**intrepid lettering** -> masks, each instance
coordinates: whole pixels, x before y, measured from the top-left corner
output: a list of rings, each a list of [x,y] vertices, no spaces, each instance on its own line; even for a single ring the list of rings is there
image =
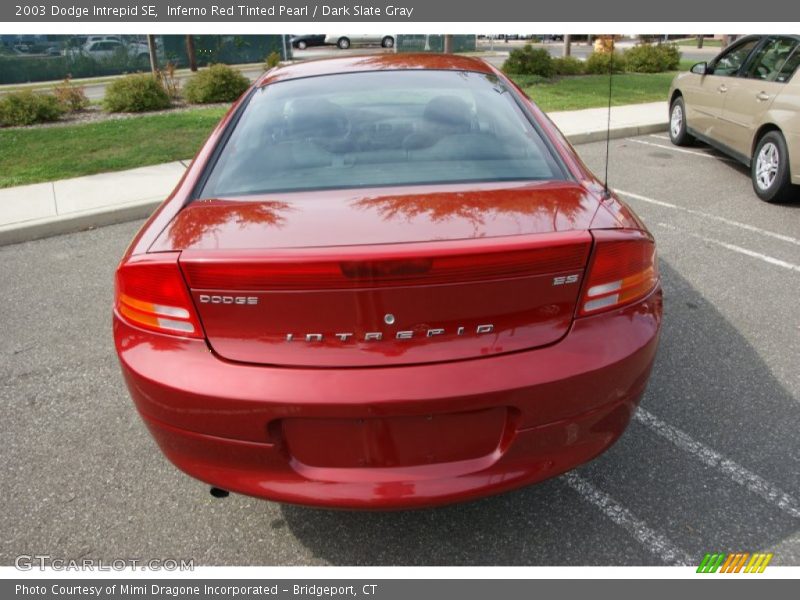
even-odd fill
[[[356,341],[370,342],[375,341],[381,341],[386,339],[407,340],[425,337],[430,338],[444,335],[451,332],[443,328],[428,328],[430,329],[416,331],[412,330],[397,331],[394,336],[384,336],[384,332],[366,332],[361,337],[351,332],[340,332],[328,334],[318,332],[302,334],[297,336],[293,333],[286,334],[285,341],[289,342],[301,340],[308,342],[322,342],[327,339],[334,338],[341,342]],[[473,332],[477,335],[492,333],[495,329],[493,324],[481,324],[474,328]],[[464,336],[466,332],[465,326],[458,326],[453,333],[458,336]]]

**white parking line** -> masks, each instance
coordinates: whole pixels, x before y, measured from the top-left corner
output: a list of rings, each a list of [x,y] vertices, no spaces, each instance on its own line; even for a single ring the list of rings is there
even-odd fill
[[[700,239],[700,240],[718,245],[727,249],[744,255],[761,260],[767,263],[797,272],[800,272],[800,266],[774,257],[757,252],[716,239],[694,233],[684,229],[681,229],[670,224],[660,222],[657,224],[661,227]]]
[[[624,529],[649,551],[656,555],[665,563],[673,565],[689,565],[693,562],[689,554],[676,546],[668,539],[655,531],[614,499],[574,472],[569,472],[561,478],[585,500],[600,509],[606,517]]]
[[[676,209],[690,214],[717,221],[749,231],[777,239],[789,243],[796,245],[800,245],[800,239],[760,228],[749,224],[740,222],[716,215],[684,207],[670,203],[654,199],[630,192],[619,190],[615,190],[618,194],[638,200],[667,208]]]
[[[634,419],[646,426],[681,449],[695,456],[703,463],[722,472],[736,483],[743,486],[753,493],[795,518],[800,519],[800,501],[783,491],[749,470],[712,449],[697,441],[684,432],[666,423],[654,415],[640,407],[635,414]]]
[[[668,208],[689,212],[689,209],[674,204],[633,193],[617,189],[613,190],[619,194],[632,198],[656,205]]]
[[[736,163],[737,161],[728,157],[680,148],[673,146],[668,146],[631,138],[624,138],[627,141],[655,147],[676,152],[681,153],[718,160],[722,160]]]
[[[656,134],[650,134],[650,138],[651,137],[659,139],[666,140],[671,142],[671,140],[669,136],[660,135]]]

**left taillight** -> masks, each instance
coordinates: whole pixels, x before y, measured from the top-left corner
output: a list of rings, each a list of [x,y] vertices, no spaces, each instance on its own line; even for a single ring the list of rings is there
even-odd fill
[[[119,266],[116,273],[115,290],[115,309],[122,318],[139,327],[161,333],[202,339],[203,335],[195,309],[179,267],[177,253],[164,253],[132,257]]]

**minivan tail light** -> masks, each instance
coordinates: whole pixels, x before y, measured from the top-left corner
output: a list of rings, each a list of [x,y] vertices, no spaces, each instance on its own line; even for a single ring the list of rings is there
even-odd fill
[[[116,273],[115,298],[115,309],[121,317],[137,326],[160,333],[198,338],[203,337],[202,330],[178,264],[178,253],[160,253],[131,258],[119,266]]]
[[[637,231],[594,231],[595,246],[585,281],[583,295],[579,308],[579,316],[589,315],[616,308],[647,296],[657,284],[659,278],[654,241],[645,233]]]

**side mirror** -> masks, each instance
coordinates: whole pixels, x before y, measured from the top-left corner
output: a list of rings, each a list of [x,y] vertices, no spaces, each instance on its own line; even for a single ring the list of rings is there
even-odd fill
[[[701,62],[696,64],[691,67],[690,72],[694,74],[703,75],[709,73],[708,66],[706,62]]]

